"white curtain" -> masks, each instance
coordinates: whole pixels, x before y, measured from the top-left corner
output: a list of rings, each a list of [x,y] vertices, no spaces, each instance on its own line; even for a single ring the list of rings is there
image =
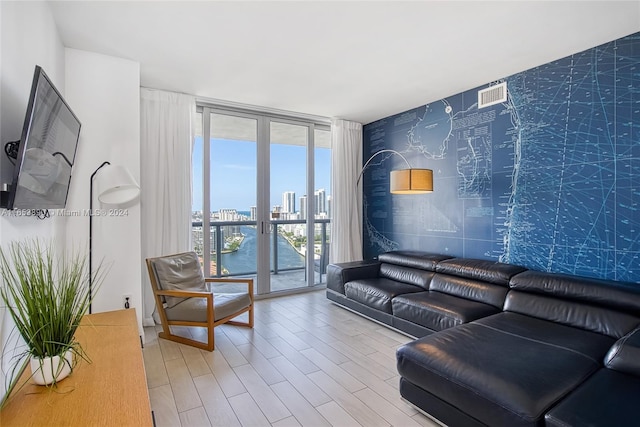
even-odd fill
[[[362,124],[343,120],[333,119],[332,124],[331,136],[332,156],[332,182],[333,212],[331,231],[330,262],[334,263],[361,260],[363,255],[362,248],[362,198],[361,191],[357,187],[357,179],[362,163]]]
[[[142,253],[143,259],[187,251],[191,249],[191,218],[193,127],[195,116],[195,98],[188,95],[143,88],[141,92],[141,189]],[[145,264],[143,268],[143,325],[148,326],[155,324],[152,317],[155,308],[155,303]]]

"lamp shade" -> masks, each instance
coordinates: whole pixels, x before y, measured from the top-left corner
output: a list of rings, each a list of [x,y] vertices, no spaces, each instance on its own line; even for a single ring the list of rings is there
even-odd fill
[[[131,173],[124,167],[120,165],[114,165],[108,164],[99,170],[96,176],[95,182],[98,200],[102,203],[110,205],[121,205],[132,201],[137,198],[140,192],[140,188]]]
[[[390,174],[390,192],[393,194],[414,194],[429,193],[433,191],[433,171],[429,169],[406,169],[402,170],[393,170]]]

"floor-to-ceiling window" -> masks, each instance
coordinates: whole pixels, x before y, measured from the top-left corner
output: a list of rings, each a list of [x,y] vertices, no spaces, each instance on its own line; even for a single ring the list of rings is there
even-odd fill
[[[201,257],[205,273],[209,277],[256,277],[256,293],[263,294],[306,288],[324,283],[330,230],[330,159],[329,124],[292,117],[272,116],[253,112],[232,110],[203,105],[199,107],[197,132],[193,158],[193,216],[192,220],[193,248]]]

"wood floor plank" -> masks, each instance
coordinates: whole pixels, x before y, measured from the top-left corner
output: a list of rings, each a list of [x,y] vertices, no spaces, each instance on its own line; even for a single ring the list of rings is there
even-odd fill
[[[293,415],[298,422],[304,426],[330,427],[329,423],[291,384],[285,381],[271,386],[272,389]]]
[[[205,411],[203,407],[199,407],[188,411],[182,412],[179,415],[181,427],[200,427],[211,426],[209,420]]]
[[[180,425],[180,421],[171,386],[169,384],[149,389],[150,404],[154,415],[156,427],[172,427]]]
[[[227,324],[218,326],[225,334],[230,341],[236,346],[249,343],[248,338],[240,332],[240,329],[245,329],[240,327],[231,325],[225,325]]]
[[[316,408],[322,414],[324,418],[328,420],[332,426],[349,427],[364,427],[359,423],[341,407],[335,401],[331,401]]]
[[[338,364],[346,362],[350,360],[350,358],[324,341],[313,334],[308,332],[303,332],[296,335],[334,363]]]
[[[275,422],[292,415],[286,407],[264,381],[250,364],[235,367],[234,370],[253,399],[270,422]]]
[[[164,385],[169,384],[169,380],[166,371],[165,364],[161,350],[160,345],[156,339],[152,342],[148,342],[143,349],[143,357],[145,366],[145,370],[147,382],[147,386],[149,389]],[[154,328],[144,328],[148,330],[151,329],[151,333],[156,333]]]
[[[242,426],[251,427],[267,427],[271,425],[268,419],[267,419],[249,393],[244,393],[228,399],[229,403],[233,409]]]
[[[163,339],[159,339],[158,342],[159,343],[162,355],[165,362],[171,360],[183,358],[179,348],[179,344],[175,342]]]
[[[309,344],[300,339],[297,335],[288,328],[284,327],[281,322],[277,322],[279,323],[273,325],[273,329],[277,334],[279,336],[286,341],[293,347],[297,350],[301,350],[309,348]],[[300,328],[299,332],[304,332],[304,329]]]
[[[205,360],[209,366],[222,390],[227,398],[247,392],[245,388],[233,370],[229,365],[223,355],[218,351],[210,352],[202,350],[201,352]]]
[[[351,393],[365,388],[364,384],[355,378],[348,372],[325,357],[316,350],[311,348],[302,351],[302,353],[319,367],[339,384]]]
[[[375,375],[384,380],[397,375],[397,372],[395,362],[387,364],[381,364],[365,355],[355,350],[350,346],[347,345],[343,342],[340,341],[331,343],[330,345],[349,357],[349,360],[357,363],[367,368]]]
[[[412,416],[418,412],[414,408],[403,400],[402,399],[398,391],[398,383],[396,382],[394,386],[391,385],[387,382],[382,380],[373,374],[366,368],[352,361],[345,363],[341,366],[369,388],[377,393],[406,414]]]
[[[411,427],[420,427],[420,425],[412,418],[398,409],[385,399],[370,389],[366,388],[353,394],[357,397],[379,415],[392,425],[396,426]]]
[[[170,384],[174,395],[175,402],[178,412],[182,412],[202,406],[192,378],[183,358],[179,359],[173,359],[166,362],[166,366]]]
[[[271,344],[274,348],[276,348],[280,355],[284,356],[302,372],[306,374],[319,370],[320,368],[311,361],[299,351],[294,348],[280,337],[276,337],[269,340]]]
[[[344,409],[355,419],[364,426],[390,426],[390,424],[372,410],[358,398],[344,388],[330,377],[323,371],[319,371],[308,375],[308,377]]]
[[[267,384],[270,385],[285,381],[285,379],[280,373],[261,352],[256,349],[252,344],[245,344],[237,346],[238,349],[249,362]]]
[[[223,354],[228,363],[232,368],[238,366],[243,365],[248,363],[248,362],[233,343],[229,339],[224,333],[220,333],[215,336],[215,351],[218,351]]]
[[[284,375],[288,382],[294,386],[313,406],[317,406],[326,403],[332,399],[325,393],[303,373],[289,360],[284,355],[270,360],[275,367]]]
[[[267,359],[274,357],[280,356],[281,352],[276,348],[272,344],[272,339],[268,339],[264,337],[257,331],[251,330],[254,333],[250,335],[250,343],[254,345]],[[280,339],[276,334],[276,339]]]
[[[212,374],[208,374],[194,378],[195,385],[211,425],[214,427],[239,427],[241,426],[239,421],[217,381]]]
[[[193,378],[203,375],[206,375],[212,373],[201,352],[200,349],[194,347],[188,346],[180,346],[180,350],[183,356],[183,358],[190,373]]]
[[[271,424],[272,426],[273,427],[302,427],[302,426],[297,420],[294,416],[292,416]]]

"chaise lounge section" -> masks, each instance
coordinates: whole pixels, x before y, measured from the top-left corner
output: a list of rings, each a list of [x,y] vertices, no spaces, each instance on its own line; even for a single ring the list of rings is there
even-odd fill
[[[633,425],[637,420],[637,403],[640,398],[640,292],[632,285],[566,275],[531,271],[519,267],[487,261],[439,257],[433,254],[395,252],[380,255],[378,260],[360,264],[329,266],[327,297],[354,310],[364,305],[368,315],[374,310],[384,311],[389,325],[420,338],[398,349],[397,358],[401,396],[430,415],[450,426],[526,426]],[[407,269],[425,267],[414,260],[423,257],[431,260],[423,274],[424,283],[415,284],[416,272],[411,270],[389,277],[393,267],[388,266],[407,256],[401,267]],[[401,282],[397,288],[393,288],[387,279]],[[354,278],[356,285],[349,280],[339,285],[335,281]],[[342,286],[345,290],[344,297],[336,295]],[[371,277],[377,265],[379,277]],[[406,285],[421,287],[414,290]]]

